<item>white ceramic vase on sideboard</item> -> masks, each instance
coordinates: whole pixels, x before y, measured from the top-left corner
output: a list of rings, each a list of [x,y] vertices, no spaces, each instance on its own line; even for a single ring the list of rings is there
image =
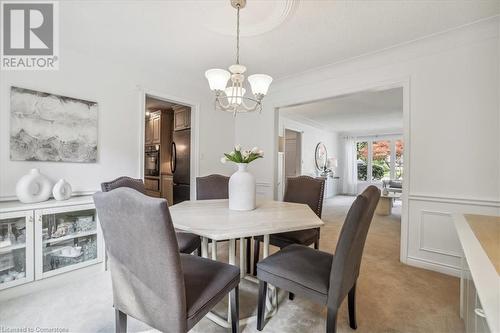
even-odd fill
[[[42,202],[48,200],[51,194],[52,184],[48,178],[42,174],[40,172],[38,169],[31,169],[29,173],[20,178],[16,185],[16,194],[19,200],[23,203],[29,203]]]
[[[229,210],[248,211],[256,208],[256,184],[254,176],[247,170],[248,164],[246,163],[237,163],[238,169],[230,178],[229,183]]]

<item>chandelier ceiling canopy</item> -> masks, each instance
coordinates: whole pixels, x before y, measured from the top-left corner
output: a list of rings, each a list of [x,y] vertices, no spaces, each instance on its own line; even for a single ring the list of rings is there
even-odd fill
[[[215,108],[222,111],[230,112],[234,114],[245,112],[262,111],[262,100],[267,93],[272,80],[271,76],[264,74],[255,74],[248,76],[248,82],[252,91],[253,97],[245,96],[246,90],[244,87],[246,67],[239,63],[240,19],[240,9],[244,8],[246,4],[246,0],[230,0],[232,5],[237,11],[236,44],[236,64],[230,66],[229,71],[222,69],[209,69],[204,73],[209,83],[210,89],[215,92]],[[227,84],[230,79],[230,85]]]

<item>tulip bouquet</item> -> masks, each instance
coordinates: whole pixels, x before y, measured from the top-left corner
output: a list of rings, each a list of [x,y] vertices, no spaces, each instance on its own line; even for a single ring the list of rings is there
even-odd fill
[[[235,163],[243,163],[247,164],[259,158],[263,158],[264,152],[257,147],[255,147],[250,150],[242,150],[241,145],[236,145],[232,151],[228,153],[224,153],[224,157],[221,158],[221,162],[225,164],[228,160]]]

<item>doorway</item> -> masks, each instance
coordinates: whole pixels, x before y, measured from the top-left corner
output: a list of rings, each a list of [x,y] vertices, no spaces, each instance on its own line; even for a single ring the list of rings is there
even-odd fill
[[[284,153],[285,161],[284,165],[285,169],[284,173],[285,177],[293,177],[297,176],[301,174],[301,159],[302,133],[300,132],[289,129],[285,129],[285,137],[284,135],[285,142]]]
[[[318,94],[316,99],[305,99],[296,95],[283,99],[279,105],[271,105],[270,107],[275,110],[275,129],[276,147],[281,147],[283,128],[283,110],[287,108],[301,108],[305,105],[322,102],[329,100],[356,95],[365,92],[374,93],[392,90],[397,92],[399,103],[398,111],[400,115],[399,128],[393,128],[386,126],[391,118],[389,113],[384,117],[372,117],[372,114],[366,114],[364,121],[375,124],[384,123],[384,128],[380,128],[375,131],[349,131],[354,133],[349,136],[353,142],[349,147],[353,147],[357,139],[370,136],[374,137],[375,144],[384,139],[381,134],[398,134],[399,138],[391,137],[390,148],[390,155],[384,162],[390,161],[388,172],[384,169],[383,177],[377,186],[383,188],[388,186],[389,196],[395,193],[400,197],[394,200],[399,205],[400,227],[400,259],[404,264],[407,260],[408,232],[408,202],[410,166],[410,153],[411,145],[409,132],[410,126],[410,101],[409,97],[410,85],[410,79],[406,78],[368,84],[363,83],[356,87],[351,87],[344,89],[333,87],[329,93]],[[336,141],[328,151],[334,151],[333,156],[338,158],[329,160],[329,167],[334,175],[332,188],[340,194],[344,192],[342,183],[349,183],[345,170],[347,164],[340,159],[345,157],[344,133],[339,133]],[[333,107],[323,105],[316,110],[319,114],[318,119],[309,120],[306,125],[315,128],[310,132],[315,134],[320,133],[317,128],[329,130],[329,126],[324,126],[322,117],[335,110]],[[280,199],[282,178],[279,174],[282,153],[278,153],[275,162],[276,167],[275,180],[275,198]],[[308,154],[309,149],[304,148],[303,173],[308,174],[310,168]],[[290,119],[290,123],[298,121],[304,123],[304,114],[299,114],[294,117],[290,115],[284,115]],[[356,162],[352,165],[350,178],[358,177],[358,169]],[[397,147],[401,142],[404,146],[402,153],[398,156]],[[398,164],[404,160],[404,174],[401,180],[401,175],[402,169]],[[353,183],[359,186],[360,191],[363,184],[356,178]],[[303,135],[303,145],[305,148],[309,135]],[[399,183],[384,185],[384,180],[388,181],[395,180]],[[372,154],[371,165],[380,164],[382,161],[373,161]],[[356,149],[349,149],[354,157],[357,153]],[[357,192],[358,186],[353,186],[352,194]],[[339,118],[335,123],[342,123],[345,119]],[[393,108],[383,107],[389,112]],[[369,146],[370,150],[374,148],[373,144]],[[366,166],[368,178],[368,163]],[[372,168],[370,175],[374,174]],[[392,148],[393,142],[396,147]],[[348,112],[346,116],[352,114]],[[319,124],[317,120],[322,120]]]
[[[191,191],[191,106],[145,94],[144,105],[144,150],[143,177],[147,195],[165,198],[169,205],[175,204],[190,199]]]

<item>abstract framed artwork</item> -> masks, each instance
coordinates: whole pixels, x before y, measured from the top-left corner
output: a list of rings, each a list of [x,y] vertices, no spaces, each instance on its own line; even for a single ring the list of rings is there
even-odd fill
[[[16,87],[11,87],[10,105],[11,109],[10,116],[10,159],[14,161],[40,161],[63,162],[94,163],[97,161],[98,141],[98,104],[94,102],[42,92]]]

